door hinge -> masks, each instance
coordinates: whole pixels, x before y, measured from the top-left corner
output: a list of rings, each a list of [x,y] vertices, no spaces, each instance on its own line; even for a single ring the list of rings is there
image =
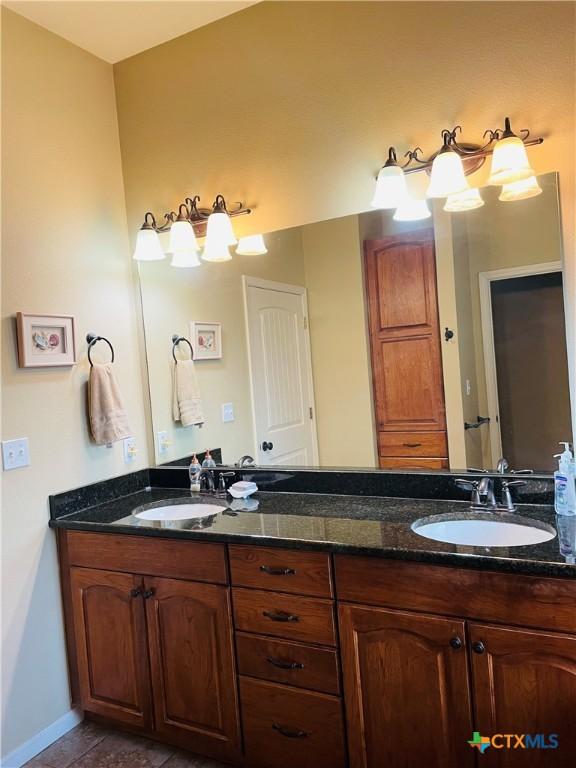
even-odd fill
[[[313,408],[311,407],[309,407],[309,417],[312,421],[313,417]]]
[[[303,320],[303,324],[304,330],[308,330],[308,321],[307,316],[304,316]]]

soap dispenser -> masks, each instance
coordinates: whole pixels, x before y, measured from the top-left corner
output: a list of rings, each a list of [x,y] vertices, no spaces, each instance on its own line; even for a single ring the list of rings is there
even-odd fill
[[[205,454],[205,457],[202,463],[202,467],[207,468],[214,468],[216,467],[216,463],[212,457],[210,452],[208,449]]]
[[[554,474],[555,506],[555,510],[558,515],[576,515],[576,465],[568,442],[562,442],[559,444],[564,446],[564,451],[560,454],[554,456],[559,459],[559,468]]]
[[[200,475],[202,467],[199,462],[195,453],[194,452],[189,468],[190,490],[194,492],[200,492]]]

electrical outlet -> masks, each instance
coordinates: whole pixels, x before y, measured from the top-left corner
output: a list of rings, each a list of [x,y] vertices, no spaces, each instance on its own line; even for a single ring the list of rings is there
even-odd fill
[[[168,432],[164,430],[157,433],[157,437],[158,453],[162,454],[167,452],[172,442],[168,439]]]
[[[3,467],[5,471],[13,470],[18,468],[25,467],[30,465],[29,450],[29,443],[28,438],[21,438],[2,442]]]
[[[234,413],[234,408],[233,403],[226,403],[221,405],[222,415],[222,420],[224,423],[231,422],[235,420]]]
[[[465,384],[466,395],[469,396],[471,395],[471,383],[469,379],[466,379]]]
[[[135,460],[138,450],[136,446],[136,442],[134,437],[128,437],[123,440],[123,445],[124,463],[130,463]]]

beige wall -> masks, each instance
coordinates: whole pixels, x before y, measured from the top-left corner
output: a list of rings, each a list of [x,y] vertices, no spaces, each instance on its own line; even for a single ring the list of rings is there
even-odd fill
[[[302,227],[302,234],[309,308],[309,320],[320,465],[325,466],[376,467],[377,462],[372,404],[372,389],[364,296],[362,247],[359,236],[358,217],[351,216]]]
[[[127,237],[111,66],[7,10],[2,13],[3,195],[3,290],[2,303],[3,388],[2,439],[29,436],[32,466],[4,474],[2,515],[3,755],[8,754],[70,710],[54,533],[48,529],[48,494],[127,472],[120,444],[96,448],[89,443],[85,414],[87,368],[84,338],[89,329],[107,336],[114,342],[117,359],[116,371],[128,408],[130,422],[141,451],[133,468],[147,466],[146,433],[137,338],[138,332]],[[13,318],[17,311],[75,314],[79,364],[67,369],[25,370],[17,368]]]
[[[170,267],[169,260],[140,264],[140,278],[146,335],[146,346],[157,462],[162,463],[210,448],[222,448],[224,463],[235,463],[244,453],[253,454],[255,449],[252,414],[242,279],[243,275],[303,286],[305,281],[301,231],[296,228],[266,235],[268,254],[260,256],[234,256],[232,261],[216,264],[204,263],[197,269],[179,269]],[[223,359],[196,362],[196,371],[206,419],[203,428],[183,427],[172,420],[172,336],[175,332],[190,339],[190,324],[192,320],[222,323]],[[221,405],[230,402],[234,405],[235,421],[222,423]],[[167,431],[170,445],[165,453],[158,453],[158,430]],[[183,355],[189,354],[185,345]]]

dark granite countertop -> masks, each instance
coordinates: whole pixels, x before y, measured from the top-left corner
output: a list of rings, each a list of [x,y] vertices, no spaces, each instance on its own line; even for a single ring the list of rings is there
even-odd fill
[[[50,527],[97,532],[120,533],[297,548],[458,566],[468,568],[568,578],[576,578],[576,517],[557,518],[551,506],[519,504],[516,515],[539,521],[541,527],[551,526],[559,535],[541,544],[510,547],[476,547],[447,544],[422,537],[411,530],[412,523],[421,518],[456,513],[460,516],[479,514],[470,511],[467,503],[457,501],[367,497],[305,493],[259,492],[249,500],[249,505],[258,502],[258,509],[242,511],[243,502],[200,496],[181,489],[153,488],[137,492],[50,520]],[[144,505],[156,505],[163,500],[175,505],[190,502],[229,507],[203,519],[155,522],[138,519],[131,513]]]

